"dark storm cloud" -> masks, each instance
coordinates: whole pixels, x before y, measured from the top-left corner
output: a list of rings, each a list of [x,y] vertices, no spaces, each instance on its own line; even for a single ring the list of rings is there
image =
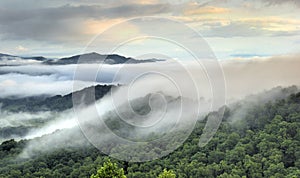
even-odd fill
[[[58,41],[79,40],[75,37],[79,37],[82,33],[84,21],[88,19],[92,19],[99,20],[103,19],[124,18],[157,14],[170,12],[170,6],[167,4],[127,4],[117,6],[109,7],[98,5],[82,5],[78,6],[70,5],[66,5],[58,7],[53,7],[29,9],[22,9],[0,8],[0,31],[2,35],[2,39],[16,39],[14,40],[24,39],[41,40]]]
[[[127,4],[123,5],[115,6],[111,7],[107,7],[102,5],[81,5],[77,6],[71,5],[66,5],[58,7],[51,7],[31,9],[7,9],[1,8],[0,15],[0,23],[15,23],[19,21],[29,20],[33,18],[37,19],[50,20],[57,20],[73,18],[97,18],[95,19],[108,18],[128,17],[137,16],[150,15],[168,12],[170,11],[170,6],[167,4]]]

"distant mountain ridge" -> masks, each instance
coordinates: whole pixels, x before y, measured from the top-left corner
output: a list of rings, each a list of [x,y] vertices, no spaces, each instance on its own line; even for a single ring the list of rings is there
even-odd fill
[[[45,63],[50,64],[63,65],[68,64],[87,63],[95,63],[114,64],[121,64],[128,63],[132,64],[137,63],[143,63],[150,62],[163,61],[158,59],[153,59],[139,60],[129,57],[119,56],[121,55],[115,54],[111,54],[105,55],[92,52],[93,53],[88,53],[69,57],[61,58],[57,60],[49,60],[45,61]]]
[[[90,103],[85,103],[90,101],[89,99],[93,97],[97,100],[100,99],[111,90],[112,87],[116,87],[113,85],[95,85],[97,86],[93,86],[85,88],[81,90],[70,93],[66,95],[57,95],[48,97],[42,96],[35,97],[19,98],[0,98],[0,102],[2,106],[2,109],[5,110],[13,112],[27,112],[50,111],[61,111],[72,108],[73,104],[72,95],[76,95],[81,96],[84,94],[86,95],[84,100],[85,104],[92,104]]]
[[[107,55],[103,54],[99,54],[95,52],[90,52],[92,53],[88,53],[76,55],[69,57],[67,57],[55,59],[46,58],[42,56],[25,57],[6,54],[0,53],[0,61],[6,60],[8,66],[9,64],[10,66],[9,61],[12,60],[20,59],[27,60],[34,60],[43,64],[52,65],[58,65],[77,64],[77,63],[84,64],[96,63],[111,64],[109,65],[116,64],[123,64],[127,63],[131,64],[144,63],[161,61],[165,61],[161,59],[157,59],[151,58],[153,59],[138,60],[130,57],[126,57],[116,54],[109,54]]]
[[[8,59],[8,60],[18,58],[26,60],[27,59],[42,61],[49,60],[49,59],[42,56],[37,56],[25,57],[12,55],[8,54],[0,53],[0,59],[1,61],[3,57],[7,57],[5,58]]]
[[[7,56],[16,57],[8,54],[0,53],[0,58],[6,56]]]

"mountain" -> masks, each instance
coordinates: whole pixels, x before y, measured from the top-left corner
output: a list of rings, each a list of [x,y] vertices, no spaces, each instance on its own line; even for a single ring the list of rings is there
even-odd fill
[[[244,111],[246,114],[237,121],[233,122],[223,119],[218,131],[207,145],[203,147],[198,146],[199,140],[199,136],[203,134],[203,130],[205,127],[205,120],[197,122],[191,134],[182,145],[173,152],[159,159],[145,162],[128,162],[110,158],[115,163],[124,169],[124,172],[127,177],[157,177],[165,169],[172,170],[179,177],[264,177],[300,177],[300,156],[299,152],[300,144],[299,137],[300,119],[300,93],[296,93],[281,99],[272,101],[268,103],[256,105]],[[46,141],[51,139],[50,135],[30,140],[26,140],[16,141],[12,139],[4,142],[0,145],[0,177],[89,177],[97,172],[97,170],[109,157],[102,153],[87,141],[81,146],[71,146],[86,138],[82,132],[71,132],[71,130],[67,130],[68,138],[63,139],[62,130],[51,134],[56,136],[51,145]],[[173,138],[168,142],[161,142],[160,140],[143,143],[149,146],[141,153],[146,156],[152,156],[160,153],[170,146],[177,144]],[[123,147],[119,148],[112,142],[110,147],[107,147],[112,155],[117,154],[129,155],[137,149]],[[28,151],[36,153],[28,159],[21,159],[20,155],[24,155]],[[235,113],[231,109],[228,116]],[[156,149],[151,149],[154,145]],[[58,144],[60,139],[62,143]],[[148,137],[153,137],[153,134]]]
[[[8,60],[13,60],[17,58],[27,60],[32,60],[43,61],[50,60],[42,56],[34,56],[26,57],[18,56],[7,54],[0,53],[0,60],[3,60],[4,58]]]
[[[33,64],[40,63],[44,61],[51,60],[42,56],[38,56],[26,57],[18,56],[7,54],[0,53],[0,66],[16,66],[20,65]]]
[[[72,56],[70,57],[62,58],[54,60],[48,60],[44,62],[45,64],[60,65],[72,64],[83,63],[87,64],[88,63],[95,63],[114,64],[118,64],[131,63],[129,64],[141,63],[152,62],[161,61],[163,60],[155,59],[137,60],[133,58],[129,58],[115,54],[111,54],[105,55],[92,52],[93,53],[89,53],[78,55]]]
[[[16,57],[8,54],[7,54],[0,53],[0,59],[3,57]]]
[[[92,104],[91,101],[100,99],[107,93],[108,93],[113,86],[107,85],[98,85],[94,87],[88,87],[78,91],[62,96],[58,95],[51,97],[39,96],[41,97],[33,97],[14,99],[0,99],[0,105],[2,110],[6,113],[14,114],[21,113],[34,113],[37,115],[40,113],[48,111],[53,111],[54,113],[62,111],[69,109],[73,107],[73,102],[72,98],[74,94],[75,95],[84,96],[83,101],[80,101],[88,105],[88,104]],[[40,126],[44,124],[47,120],[42,119],[38,117],[34,119],[24,121],[17,121],[13,122],[17,125],[0,125],[0,142],[6,139],[12,138],[16,138],[21,137],[27,134],[30,130],[35,129]],[[23,124],[18,125],[20,122]],[[1,119],[6,119],[5,118],[0,118]]]
[[[41,96],[37,97],[17,98],[0,98],[0,102],[2,105],[2,110],[4,110],[14,112],[18,112],[22,111],[25,112],[29,112],[50,111],[48,110],[55,111],[61,111],[72,108],[73,104],[72,95],[90,94],[92,95],[86,96],[85,95],[86,100],[85,101],[89,99],[94,96],[95,96],[96,101],[97,100],[103,97],[106,93],[110,91],[111,87],[114,87],[111,85],[98,85],[94,87],[88,87],[78,91],[62,96],[63,95],[58,95],[50,97]],[[90,103],[85,103],[88,104],[92,104]]]
[[[107,54],[109,55],[100,54],[93,52],[92,53],[88,53],[77,55],[76,55],[69,57],[54,59],[46,58],[42,56],[38,56],[26,57],[18,56],[7,54],[0,53],[0,65],[20,65],[25,63],[29,61],[30,59],[30,62],[36,61],[37,62],[42,62],[43,64],[50,65],[60,65],[75,64],[79,63],[88,64],[92,63],[117,64],[122,64],[127,63],[131,64],[144,63],[162,61],[164,60],[159,59],[151,59],[139,60],[129,57],[125,57],[120,55],[114,54]]]
[[[22,57],[22,59],[28,59],[40,61],[44,61],[49,60],[49,59],[42,56],[34,56],[32,57]]]

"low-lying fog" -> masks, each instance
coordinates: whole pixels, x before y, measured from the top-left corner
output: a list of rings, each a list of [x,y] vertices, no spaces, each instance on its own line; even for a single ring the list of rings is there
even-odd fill
[[[148,94],[152,94],[156,100],[152,100],[152,112],[157,112],[156,114],[147,116],[145,123],[150,124],[157,121],[158,113],[168,113],[167,118],[168,122],[161,122],[158,128],[163,128],[166,123],[175,122],[175,120],[170,119],[178,114],[178,108],[173,107],[168,110],[163,106],[171,103],[164,97],[170,97],[174,100],[179,97],[184,106],[190,109],[184,110],[187,116],[186,121],[190,119],[194,121],[213,109],[220,107],[224,104],[232,102],[242,98],[249,94],[253,94],[267,90],[277,86],[284,86],[299,85],[300,81],[300,75],[298,55],[293,56],[284,56],[261,59],[220,61],[220,65],[224,74],[224,78],[217,76],[207,76],[207,71],[193,62],[179,63],[172,61],[166,61],[153,63],[115,65],[103,65],[100,70],[95,64],[81,64],[80,69],[81,75],[75,78],[75,85],[74,82],[74,74],[78,66],[74,65],[32,65],[4,66],[0,67],[0,98],[15,97],[23,97],[43,95],[64,95],[70,93],[74,90],[79,90],[85,87],[98,84],[122,84],[112,95],[109,94],[100,100],[96,102],[98,112],[97,116],[90,114],[92,105],[84,107],[79,111],[81,116],[87,116],[86,120],[95,119],[99,119],[99,116],[106,116],[108,112],[120,107],[129,100],[133,100],[144,97]],[[41,147],[45,150],[49,150],[53,146],[64,145],[65,141],[75,137],[79,139],[83,139],[82,142],[76,142],[75,146],[86,143],[78,125],[78,115],[71,109],[61,112],[56,112],[50,111],[35,113],[14,113],[0,110],[0,129],[7,127],[17,127],[24,126],[32,127],[27,134],[15,139],[31,139],[43,136],[43,139],[35,139],[30,141],[27,147],[23,152],[23,156],[29,156],[33,153],[32,149]],[[219,88],[213,91],[210,85],[211,79],[224,80],[224,88]],[[220,100],[215,107],[214,91],[220,92],[224,98],[217,98]],[[273,93],[275,94],[264,99],[265,101],[276,98],[281,93]],[[158,100],[162,106],[157,109],[154,105],[159,105]],[[97,75],[94,74],[98,71],[100,71]]]
[[[226,99],[242,98],[247,95],[270,89],[277,86],[283,86],[298,85],[300,82],[298,66],[300,65],[299,55],[283,56],[255,59],[257,58],[234,60],[229,60],[219,61],[224,74],[226,87]],[[16,96],[21,97],[31,96],[44,94],[53,95],[63,95],[72,92],[74,74],[78,66],[76,65],[38,65],[0,66],[0,98]],[[210,78],[207,78],[205,69],[201,68],[200,64],[193,62],[183,62],[179,63],[172,61],[160,61],[162,62],[119,65],[101,65],[101,68],[94,64],[80,64],[80,70],[85,74],[77,78],[76,84],[79,89],[98,83],[112,83],[110,82],[125,84],[138,74],[151,71],[160,72],[173,72],[174,76],[177,74],[176,78],[182,78],[182,73],[190,72],[193,80],[197,83],[200,92],[203,92],[203,97],[208,98],[210,88],[209,83]],[[97,77],[92,75],[99,70]],[[182,70],[182,66],[186,67],[186,71]]]

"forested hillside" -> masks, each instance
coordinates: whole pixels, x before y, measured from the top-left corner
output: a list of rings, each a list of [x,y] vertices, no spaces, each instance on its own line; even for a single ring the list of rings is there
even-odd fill
[[[196,126],[190,136],[181,147],[172,153],[160,159],[142,163],[134,163],[115,160],[111,159],[118,167],[123,168],[126,177],[157,177],[164,169],[173,171],[177,177],[226,177],[300,177],[300,93],[297,94],[293,94],[284,99],[274,101],[249,107],[244,116],[239,118],[235,114],[235,110],[227,109],[220,127],[213,139],[203,148],[198,147],[199,138],[205,124],[205,120],[197,122]],[[18,156],[26,146],[27,140],[17,142],[12,139],[3,143],[0,147],[0,177],[55,177],[59,178],[72,177],[89,177],[96,172],[109,158],[102,154],[95,148],[90,145],[83,147],[70,147],[60,148],[50,152],[44,152],[30,158],[22,159]]]
[[[72,95],[76,95],[92,93],[95,95],[90,97],[95,97],[95,101],[101,98],[107,93],[108,93],[113,86],[111,85],[97,85],[93,87],[88,87],[83,89],[63,96],[61,95],[51,96],[53,97],[45,96],[28,97],[22,98],[0,98],[1,108],[1,109],[12,112],[19,112],[23,111],[23,112],[27,111],[29,112],[50,111],[48,110],[55,111],[61,111],[72,108],[73,106],[72,99]]]

